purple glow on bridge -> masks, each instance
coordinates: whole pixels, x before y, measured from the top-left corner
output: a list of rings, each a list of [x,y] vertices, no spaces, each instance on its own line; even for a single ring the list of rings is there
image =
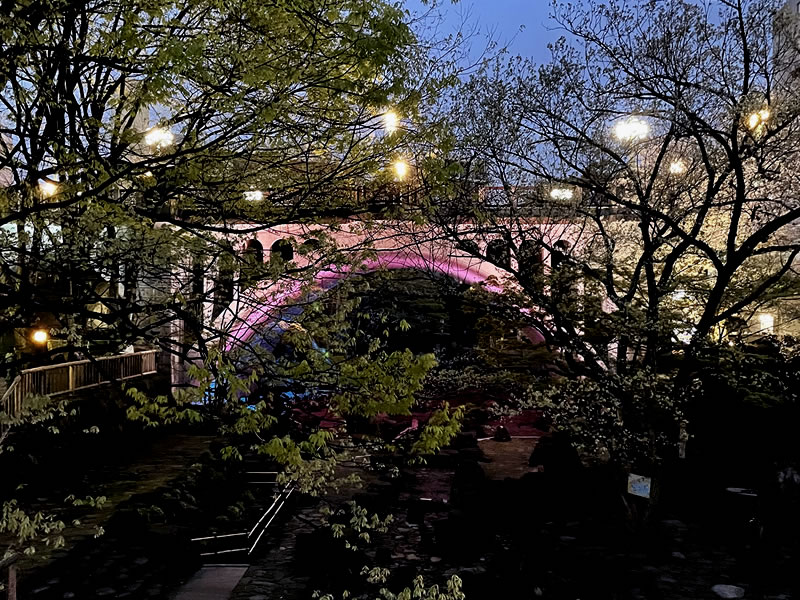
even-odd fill
[[[481,284],[487,280],[487,276],[480,272],[480,261],[472,260],[466,265],[451,257],[437,258],[395,251],[396,252],[380,252],[376,258],[364,261],[357,268],[349,265],[336,266],[332,265],[316,274],[315,285],[318,289],[327,290],[333,288],[343,279],[352,275],[365,274],[381,270],[416,269],[442,274],[470,285]],[[296,283],[288,287],[263,298],[259,306],[242,318],[242,322],[232,329],[226,347],[229,351],[236,344],[244,344],[258,332],[259,326],[279,318],[281,310],[302,294],[302,284]],[[486,290],[497,293],[503,290],[500,285],[485,285]]]

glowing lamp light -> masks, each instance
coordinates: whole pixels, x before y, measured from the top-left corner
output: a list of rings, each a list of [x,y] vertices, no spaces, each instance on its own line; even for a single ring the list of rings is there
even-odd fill
[[[32,334],[31,338],[34,343],[41,345],[45,344],[49,339],[49,335],[47,331],[43,329],[36,329]]]
[[[154,127],[148,131],[144,138],[144,142],[149,146],[159,148],[171,145],[174,141],[174,134],[167,129],[159,127]]]
[[[679,159],[672,162],[669,166],[669,170],[670,174],[677,175],[681,175],[687,172],[687,167],[686,163],[682,160]]]
[[[395,111],[389,110],[383,114],[382,121],[383,119],[383,128],[387,134],[391,134],[395,132],[399,127],[400,121],[399,117]]]
[[[559,201],[568,201],[573,199],[574,195],[574,190],[567,188],[555,188],[550,191],[550,195],[551,199]]]
[[[45,180],[39,183],[39,191],[42,197],[48,198],[53,196],[58,193],[58,185],[53,182]]]
[[[637,118],[630,118],[618,122],[615,126],[613,131],[614,135],[618,140],[626,142],[631,141],[640,140],[648,137],[650,130],[649,124],[644,120]]]
[[[747,125],[751,130],[755,130],[759,128],[766,123],[766,121],[770,119],[771,113],[767,107],[758,111],[751,113],[747,118]]]
[[[762,313],[758,315],[759,321],[759,325],[760,331],[769,334],[774,334],[774,315],[767,313]]]
[[[393,169],[397,179],[400,180],[404,180],[408,176],[410,169],[408,164],[405,160],[399,159],[393,163]]]
[[[248,201],[262,201],[264,198],[264,193],[259,190],[244,191],[244,199]]]

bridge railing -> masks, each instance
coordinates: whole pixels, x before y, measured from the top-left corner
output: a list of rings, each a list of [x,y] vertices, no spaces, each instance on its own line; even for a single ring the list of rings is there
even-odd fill
[[[0,409],[13,420],[21,415],[23,399],[31,395],[39,395],[54,396],[73,392],[98,386],[108,383],[157,373],[156,350],[138,352],[99,358],[93,361],[87,360],[75,361],[23,370],[14,380],[0,399]],[[0,423],[0,435],[6,431],[8,426]]]

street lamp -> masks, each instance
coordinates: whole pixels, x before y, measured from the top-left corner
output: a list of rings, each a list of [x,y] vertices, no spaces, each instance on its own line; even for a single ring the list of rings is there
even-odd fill
[[[567,188],[553,188],[550,192],[551,199],[559,201],[568,201],[573,199],[574,195],[574,190]]]
[[[760,313],[758,317],[759,319],[759,325],[760,331],[770,335],[774,334],[774,316],[769,313]]]
[[[32,334],[31,338],[33,342],[39,345],[45,345],[49,339],[49,335],[47,331],[43,329],[36,329]]]
[[[677,159],[672,162],[669,166],[669,172],[674,175],[681,175],[687,172],[687,168],[686,164],[682,159]]]
[[[46,180],[39,183],[39,192],[43,198],[49,198],[53,196],[58,193],[58,186],[56,183]]]
[[[625,142],[640,140],[648,137],[650,131],[650,127],[648,123],[642,119],[631,117],[617,122],[613,131],[614,136],[619,140]]]
[[[763,109],[753,112],[748,116],[747,121],[747,126],[752,130],[757,130],[761,128],[771,116],[771,111],[767,108],[763,108]]]
[[[395,173],[397,180],[401,181],[405,179],[409,173],[410,169],[409,164],[405,160],[401,159],[397,159],[393,164],[393,169]]]
[[[384,131],[389,135],[395,132],[399,127],[400,121],[399,117],[396,112],[392,110],[389,110],[384,113],[382,118],[383,122]]]
[[[145,134],[144,140],[145,144],[159,149],[163,147],[170,146],[174,141],[174,134],[168,129],[160,127],[154,127]]]

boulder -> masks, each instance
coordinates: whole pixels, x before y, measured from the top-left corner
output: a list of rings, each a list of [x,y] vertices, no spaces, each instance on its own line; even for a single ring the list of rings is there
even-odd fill
[[[713,586],[712,587],[712,591],[720,597],[727,599],[736,599],[744,597],[745,591],[743,588],[736,586],[724,584],[718,584]]]
[[[511,436],[506,427],[501,425],[497,427],[497,428],[493,437],[494,441],[501,442],[507,442],[511,441]]]

